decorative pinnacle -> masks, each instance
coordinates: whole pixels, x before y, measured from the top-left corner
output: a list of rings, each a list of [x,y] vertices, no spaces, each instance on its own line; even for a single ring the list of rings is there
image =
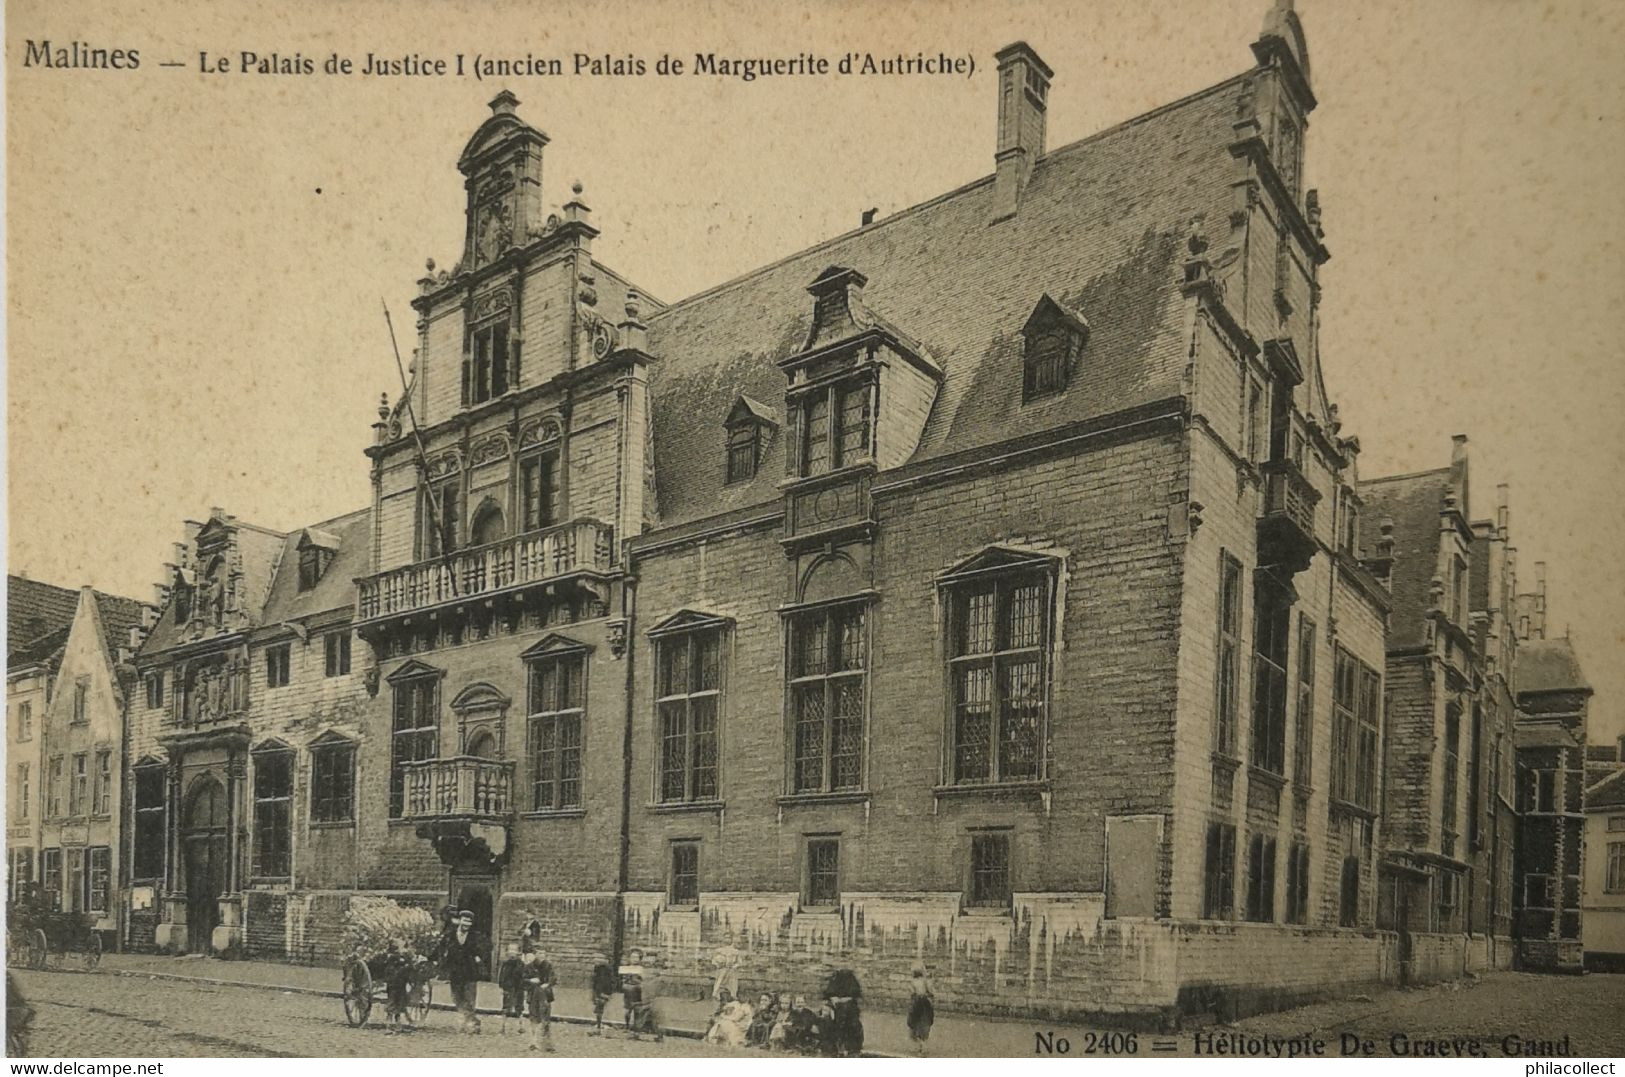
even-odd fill
[[[625,311],[629,320],[637,321],[640,313],[641,297],[635,289],[629,289],[625,303]]]
[[[578,179],[572,182],[571,187],[572,194],[578,199],[583,195],[584,187],[581,181]]]
[[[388,398],[387,393],[380,393],[378,412],[380,420],[387,420],[389,412]]]
[[[503,89],[490,101],[489,106],[493,114],[512,114],[520,102],[518,98],[508,90]]]
[[[425,260],[426,272],[432,274],[436,268],[436,264],[434,259],[431,257]]]

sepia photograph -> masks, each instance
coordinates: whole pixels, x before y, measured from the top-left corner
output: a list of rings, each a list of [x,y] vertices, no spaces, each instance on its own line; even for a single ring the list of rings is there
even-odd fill
[[[6,1055],[56,1064],[10,1071],[145,1076],[187,1059],[566,1058],[597,1069],[622,1059],[977,1058],[1206,1061],[1475,1058],[1530,1076],[1607,1074],[1625,1051],[1625,509],[1625,215],[1625,3],[1518,0],[1109,0],[534,3],[7,1],[5,5]]]

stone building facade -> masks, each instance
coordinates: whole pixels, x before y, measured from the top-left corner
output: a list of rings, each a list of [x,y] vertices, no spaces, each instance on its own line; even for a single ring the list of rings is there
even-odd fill
[[[1577,970],[1583,967],[1582,883],[1586,870],[1586,820],[1585,757],[1591,689],[1568,638],[1546,638],[1544,573],[1525,607],[1530,610],[1527,637],[1520,640],[1515,685],[1519,713],[1515,737],[1519,770],[1518,793],[1521,818],[1516,862],[1520,961],[1527,968]]]
[[[367,896],[466,908],[499,940],[529,927],[568,977],[636,947],[667,982],[705,982],[714,952],[732,946],[746,984],[811,989],[831,962],[855,967],[873,998],[905,995],[908,965],[924,958],[948,1006],[1162,1018],[1177,1011],[1235,1013],[1396,978],[1397,937],[1377,930],[1387,586],[1361,558],[1358,441],[1343,432],[1321,376],[1318,267],[1327,259],[1318,196],[1302,184],[1305,131],[1316,103],[1301,24],[1287,3],[1270,11],[1246,69],[1224,82],[1062,149],[1044,144],[1053,73],[1025,43],[998,53],[998,135],[992,175],[680,302],[662,305],[598,260],[583,188],[544,211],[543,135],[503,91],[459,157],[468,224],[459,260],[420,279],[410,385],[374,424],[369,508],[297,533],[266,532],[218,512],[190,530],[171,570],[169,607],[137,662],[149,686],[132,712],[132,937],[163,946],[333,960],[344,910]],[[1448,972],[1454,938],[1419,931],[1411,940],[1419,976]]]
[[[1380,926],[1399,932],[1404,975],[1412,974],[1410,944],[1416,931],[1446,935],[1458,941],[1457,972],[1509,965],[1513,959],[1511,878],[1516,819],[1512,795],[1515,764],[1510,678],[1516,651],[1512,620],[1515,585],[1504,486],[1494,520],[1471,521],[1467,438],[1457,435],[1451,463],[1441,469],[1368,481],[1361,486],[1369,520],[1378,526],[1367,530],[1368,563],[1390,584],[1394,605],[1387,637],[1387,726],[1385,744],[1384,842]]]
[[[8,574],[7,587],[6,835],[8,900],[17,898],[37,881],[42,806],[43,808],[40,723],[54,695],[56,674],[79,601],[75,591]]]

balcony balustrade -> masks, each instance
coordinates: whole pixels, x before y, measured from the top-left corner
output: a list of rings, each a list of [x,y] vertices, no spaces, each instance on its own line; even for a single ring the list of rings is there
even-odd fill
[[[1316,509],[1320,496],[1298,466],[1289,460],[1274,460],[1263,465],[1264,495],[1263,513],[1258,522],[1259,564],[1281,566],[1294,573],[1307,568],[1316,549],[1315,526]]]
[[[458,756],[405,764],[404,818],[423,820],[468,819],[502,819],[511,815],[514,763],[471,756]]]
[[[457,601],[500,593],[579,574],[605,574],[611,570],[613,558],[612,528],[594,520],[579,520],[552,528],[530,532],[376,574],[358,581],[357,614],[361,622],[410,613]]]

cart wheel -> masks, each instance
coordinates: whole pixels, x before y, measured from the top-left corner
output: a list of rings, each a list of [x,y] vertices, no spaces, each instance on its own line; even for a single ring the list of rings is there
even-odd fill
[[[48,954],[48,943],[42,928],[35,928],[29,936],[29,940],[27,966],[32,969],[43,970],[46,966]]]
[[[431,1009],[432,999],[432,981],[424,981],[412,1008],[412,1015],[416,1023],[421,1025],[427,1017]]]
[[[90,971],[98,968],[103,954],[103,943],[99,932],[92,932],[85,953],[86,970]]]
[[[351,1027],[362,1027],[367,1022],[372,1004],[372,979],[364,961],[353,961],[345,967],[342,990],[342,1000],[346,1019]]]

